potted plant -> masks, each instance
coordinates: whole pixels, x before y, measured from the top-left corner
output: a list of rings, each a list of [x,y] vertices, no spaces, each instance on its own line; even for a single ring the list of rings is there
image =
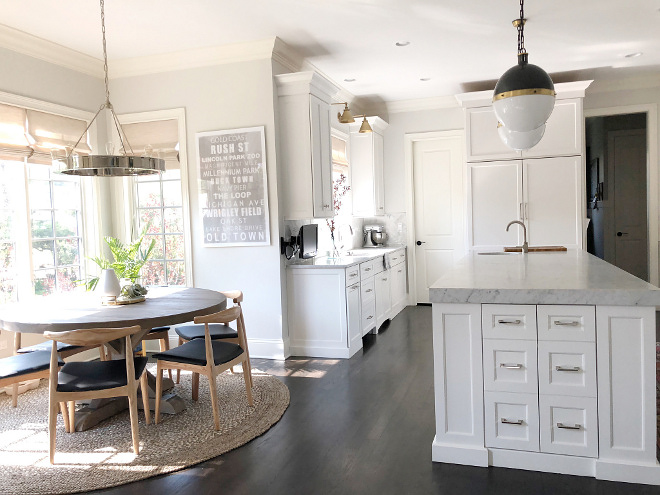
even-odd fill
[[[145,249],[141,247],[147,230],[145,228],[138,239],[127,245],[116,238],[108,236],[103,238],[108,246],[113,257],[112,261],[100,256],[89,258],[96,263],[102,270],[108,269],[112,269],[120,280],[128,281],[121,288],[120,298],[131,299],[146,295],[147,289],[138,283],[141,269],[148,260],[155,246],[155,240],[152,239]],[[85,283],[86,288],[90,291],[96,289],[100,277],[96,276],[88,279]]]

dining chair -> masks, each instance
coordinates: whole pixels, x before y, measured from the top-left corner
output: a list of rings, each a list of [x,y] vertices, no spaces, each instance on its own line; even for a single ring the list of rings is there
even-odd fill
[[[241,342],[237,330],[226,324],[213,323],[208,325],[211,340],[220,340],[235,343],[241,346],[244,350],[247,356],[247,370],[244,366],[244,372],[247,372],[251,387],[252,385],[251,366],[247,341]],[[188,324],[175,327],[175,330],[179,337],[179,346],[185,342],[197,339],[203,339],[205,335],[205,325],[201,324]],[[232,291],[220,291],[227,299],[231,299],[233,304],[242,308],[241,304],[245,298],[241,290],[234,290]],[[180,382],[180,370],[177,368],[177,373],[176,384]],[[240,320],[245,330],[245,327],[243,314],[241,311]]]
[[[48,378],[50,371],[50,353],[46,351],[31,352],[33,353],[15,355],[0,359],[0,388],[12,385],[12,407],[17,407],[17,400],[19,383],[23,381],[44,378]],[[64,364],[59,358],[56,365],[61,366]]]
[[[33,352],[46,351],[50,352],[52,343],[48,342],[43,342],[22,348],[22,336],[21,332],[14,332],[14,354],[24,354]],[[99,348],[100,358],[102,361],[107,359],[103,346],[77,346],[58,342],[58,353],[63,359],[90,349],[97,347]]]
[[[193,372],[192,395],[193,400],[198,400],[199,374],[205,375],[208,379],[213,412],[215,430],[219,430],[220,426],[216,379],[219,374],[240,363],[245,370],[247,366],[247,352],[240,344],[219,340],[212,340],[210,334],[210,324],[228,324],[235,321],[239,340],[242,344],[246,341],[242,317],[242,308],[238,305],[210,315],[195,317],[194,324],[203,324],[204,330],[204,339],[194,339],[170,350],[152,356],[157,360],[156,385],[155,424],[160,422],[160,409],[163,369],[187,370]],[[249,406],[254,406],[249,373],[243,373]]]
[[[133,358],[131,336],[142,329],[137,325],[132,327],[86,329],[61,332],[45,332],[44,337],[53,341],[50,356],[49,397],[49,448],[50,464],[54,463],[56,435],[56,420],[58,403],[68,403],[69,427],[70,431],[75,430],[75,401],[84,399],[107,398],[128,396],[133,446],[134,453],[139,454],[139,444],[137,406],[137,381],[140,381],[146,424],[150,424],[150,416],[148,398],[148,389],[146,369],[147,358],[141,357]],[[68,362],[57,372],[58,355],[57,344],[62,341],[67,344],[83,346],[98,346],[124,337],[125,358],[121,359],[102,361]]]

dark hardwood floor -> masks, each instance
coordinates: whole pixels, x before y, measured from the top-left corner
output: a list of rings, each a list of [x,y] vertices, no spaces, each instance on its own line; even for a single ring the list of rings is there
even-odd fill
[[[281,421],[263,435],[242,447],[189,469],[102,491],[97,493],[128,494],[175,493],[180,494],[414,494],[499,494],[506,495],[529,494],[660,494],[659,487],[605,482],[590,478],[541,473],[499,468],[479,468],[431,462],[431,445],[434,435],[434,412],[431,307],[408,307],[377,335],[364,338],[364,349],[349,360],[330,360],[295,358],[282,362],[253,359],[253,366],[279,377],[290,388],[291,402]]]

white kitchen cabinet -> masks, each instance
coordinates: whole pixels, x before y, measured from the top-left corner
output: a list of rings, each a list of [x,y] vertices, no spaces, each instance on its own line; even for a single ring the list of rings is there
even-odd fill
[[[466,156],[468,162],[488,160],[499,160],[520,158],[521,153],[506,146],[499,136],[497,128],[498,122],[491,105],[486,106],[469,108],[466,111],[466,146],[467,144]]]
[[[330,122],[330,103],[337,89],[334,85],[314,72],[301,72],[274,76],[278,93],[279,141],[280,164],[282,164],[280,181],[284,189],[284,219],[289,220],[297,220],[313,218],[328,218],[333,216],[331,143]]]
[[[376,328],[379,329],[382,324],[387,320],[390,319],[391,303],[391,269],[386,269],[375,275],[376,301]]]
[[[351,185],[353,196],[353,216],[367,217],[385,214],[384,205],[384,177],[383,173],[384,159],[384,144],[383,133],[389,124],[378,117],[369,117],[367,119],[373,129],[372,133],[359,134],[360,119],[351,125],[349,146],[350,152],[350,163]]]
[[[405,249],[402,249],[392,254],[391,259],[392,266],[391,269],[391,318],[395,317],[407,306],[407,285],[406,266],[407,268]]]
[[[562,245],[568,248],[581,248],[583,236],[582,229],[582,202],[581,157],[576,156],[470,163],[470,239],[471,247],[479,250],[498,249],[504,246],[522,245],[524,232],[517,225],[506,231],[506,226],[512,219],[526,223],[529,246]]]
[[[371,260],[360,264],[361,290],[361,334],[363,336],[373,331],[377,332],[376,317],[376,293],[375,270],[376,269],[375,260]]]

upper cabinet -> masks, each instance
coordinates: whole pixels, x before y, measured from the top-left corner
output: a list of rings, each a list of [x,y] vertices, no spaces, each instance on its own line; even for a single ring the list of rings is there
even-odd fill
[[[383,173],[384,147],[383,134],[388,125],[385,121],[378,117],[368,117],[367,119],[374,132],[359,134],[361,119],[350,125],[350,159],[351,183],[353,202],[353,215],[360,217],[371,217],[385,214],[384,203],[384,177]]]
[[[283,188],[284,219],[289,220],[298,220],[314,218],[328,218],[333,216],[332,179],[332,158],[330,122],[331,115],[330,103],[337,89],[334,85],[314,72],[301,72],[275,76],[278,98],[279,132],[280,178]]]

